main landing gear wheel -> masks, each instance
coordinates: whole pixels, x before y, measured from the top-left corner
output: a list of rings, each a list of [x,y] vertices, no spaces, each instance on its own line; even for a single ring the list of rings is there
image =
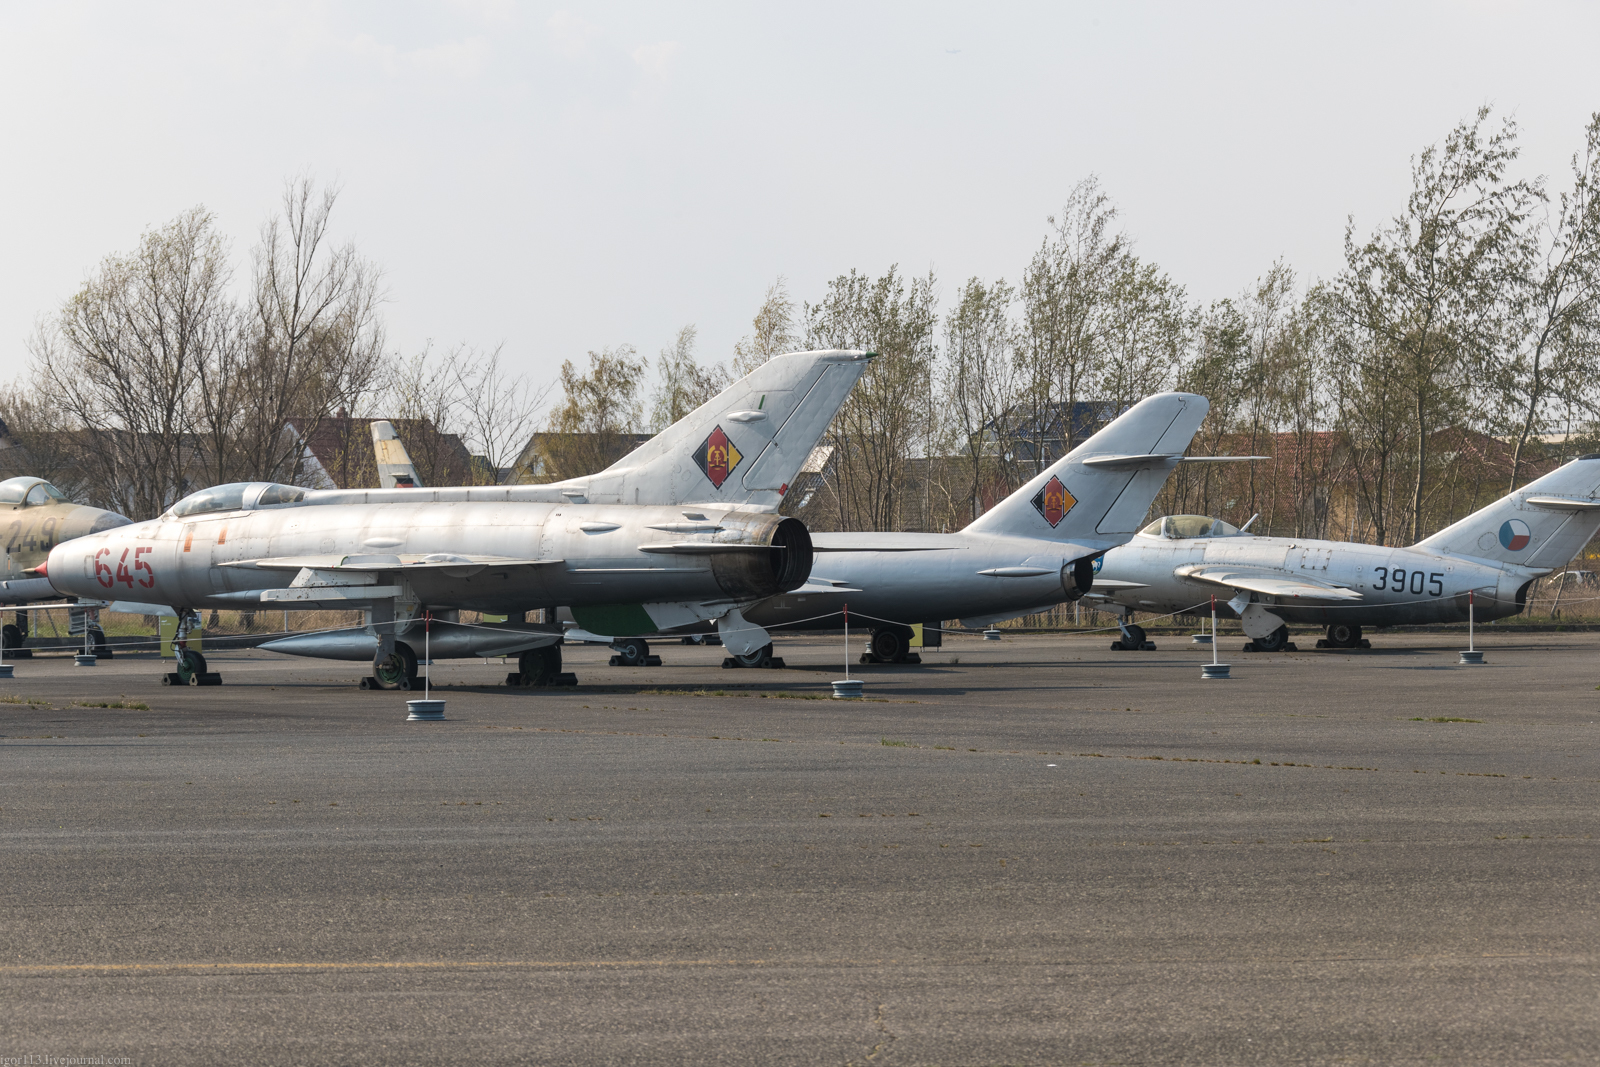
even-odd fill
[[[1326,639],[1318,642],[1318,647],[1343,649],[1370,648],[1370,642],[1363,640],[1362,627],[1344,623],[1328,624]]]
[[[734,655],[724,658],[722,665],[724,669],[733,668],[781,668],[785,666],[783,658],[773,656],[773,645],[770,643],[755,651],[747,654]]]
[[[647,640],[637,637],[616,639],[611,646],[618,654],[610,658],[609,666],[661,666],[660,656],[651,656]]]
[[[1129,623],[1124,628],[1125,634],[1110,644],[1111,650],[1153,650],[1155,646],[1147,641],[1144,629],[1139,625]]]
[[[20,648],[23,644],[23,638],[20,628],[13,624],[5,624],[0,630],[0,648],[11,650]]]
[[[883,627],[873,631],[869,643],[869,654],[863,658],[863,662],[897,663],[910,662],[919,662],[921,657],[909,652],[913,632],[909,628],[899,627]]]
[[[541,687],[559,684],[562,663],[560,645],[553,644],[522,652],[518,658],[519,672],[507,680],[516,679],[515,684],[531,687]]]
[[[1265,652],[1293,651],[1294,649],[1289,639],[1289,632],[1286,625],[1282,625],[1264,638],[1256,638],[1251,643],[1254,651]]]
[[[396,642],[394,652],[386,657],[374,658],[372,677],[362,681],[362,687],[389,690],[410,690],[418,674],[417,656],[406,643]]]

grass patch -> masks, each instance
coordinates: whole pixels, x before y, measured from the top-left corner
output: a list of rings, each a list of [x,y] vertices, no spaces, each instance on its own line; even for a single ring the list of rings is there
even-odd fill
[[[892,740],[881,737],[880,740],[881,745],[891,747],[918,747],[907,741]]]
[[[146,703],[141,701],[120,701],[116,702],[74,702],[76,706],[91,708],[122,709],[146,711],[150,710],[150,706]]]
[[[27,697],[21,697],[7,694],[9,695],[0,695],[0,703],[46,707],[51,707],[53,706],[49,701],[37,698]]]

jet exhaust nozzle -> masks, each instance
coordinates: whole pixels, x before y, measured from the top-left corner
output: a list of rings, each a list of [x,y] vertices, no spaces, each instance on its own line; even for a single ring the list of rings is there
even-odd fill
[[[713,574],[719,587],[730,596],[741,599],[758,599],[780,594],[800,587],[809,579],[813,562],[813,546],[807,527],[798,519],[764,516],[749,528],[751,544],[770,546],[768,550],[717,554],[711,557]]]

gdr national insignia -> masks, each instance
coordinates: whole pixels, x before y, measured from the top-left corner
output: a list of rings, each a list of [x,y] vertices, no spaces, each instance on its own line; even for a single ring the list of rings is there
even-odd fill
[[[693,458],[714,486],[719,489],[742,460],[743,455],[718,425],[693,454]]]
[[[1077,502],[1058,477],[1053,476],[1030,501],[1052,528],[1056,527]]]

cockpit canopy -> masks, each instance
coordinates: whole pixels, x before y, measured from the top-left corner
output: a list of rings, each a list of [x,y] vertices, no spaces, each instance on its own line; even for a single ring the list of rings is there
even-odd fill
[[[1224,521],[1201,515],[1176,515],[1163,517],[1140,531],[1140,535],[1170,539],[1187,539],[1210,537],[1238,536],[1242,533],[1238,528]]]
[[[0,505],[6,504],[30,506],[65,503],[69,502],[67,496],[54,486],[38,477],[18,476],[0,482]]]
[[[244,482],[223,484],[193,493],[174,504],[168,514],[176,518],[187,518],[214,513],[275,507],[299,502],[305,495],[305,489],[276,483]]]

